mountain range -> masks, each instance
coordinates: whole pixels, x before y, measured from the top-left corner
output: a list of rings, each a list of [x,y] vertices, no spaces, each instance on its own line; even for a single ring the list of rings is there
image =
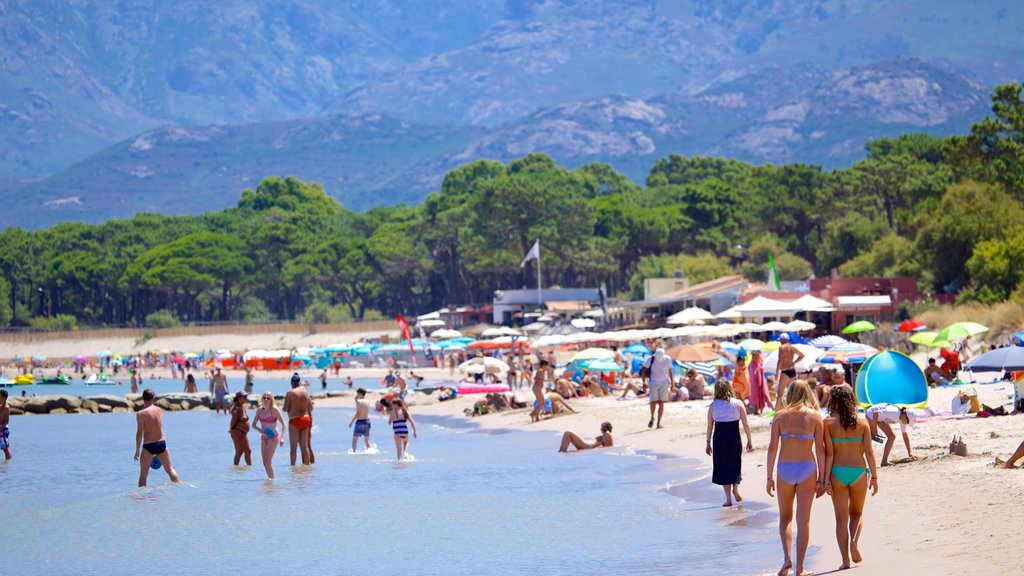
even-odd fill
[[[266,175],[286,174],[317,181],[352,210],[419,199],[437,187],[447,169],[481,158],[504,160],[542,151],[568,167],[602,160],[641,182],[654,160],[670,153],[729,156],[753,162],[801,162],[841,167],[862,157],[866,140],[905,132],[960,133],[985,114],[993,85],[1019,79],[1024,71],[1024,44],[1018,39],[1024,6],[1005,2],[803,0],[719,1],[600,0],[414,1],[249,0],[199,1],[0,0],[0,137],[12,145],[0,147],[0,197],[9,207],[0,224],[33,228],[64,220],[99,221],[145,211],[180,213],[223,208]]]

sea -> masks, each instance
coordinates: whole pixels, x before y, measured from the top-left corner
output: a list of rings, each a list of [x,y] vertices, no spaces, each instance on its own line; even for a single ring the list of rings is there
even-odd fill
[[[550,432],[485,431],[462,419],[416,417],[419,435],[411,444],[412,461],[396,462],[393,439],[384,419],[373,418],[374,451],[351,454],[350,409],[318,408],[313,437],[316,465],[289,467],[287,444],[276,452],[274,481],[267,480],[260,462],[256,434],[251,432],[254,466],[233,466],[227,417],[209,412],[166,412],[165,431],[169,453],[184,483],[172,486],[163,470],[151,471],[147,488],[137,488],[138,464],[133,461],[135,421],[133,414],[90,414],[12,417],[11,425],[12,461],[0,462],[0,564],[5,574],[73,574],[77,575],[290,573],[313,574],[447,575],[768,574],[780,561],[773,511],[749,505],[723,510],[721,489],[710,484],[706,464],[631,450],[627,436],[614,448],[558,455],[558,435]],[[753,481],[742,488],[764,489]]]

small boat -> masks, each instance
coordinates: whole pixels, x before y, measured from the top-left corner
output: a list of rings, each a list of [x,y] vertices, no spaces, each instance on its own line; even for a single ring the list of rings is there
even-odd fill
[[[70,380],[67,376],[62,374],[54,378],[45,378],[36,384],[38,385],[70,385]]]
[[[14,385],[30,385],[34,383],[34,378],[32,374],[22,374],[14,377],[13,381]]]
[[[14,382],[10,379],[5,377],[0,377],[0,387],[9,387],[14,386]]]
[[[92,374],[85,380],[85,384],[90,386],[95,385],[115,385],[117,382],[111,379],[109,375],[105,374],[98,375]]]

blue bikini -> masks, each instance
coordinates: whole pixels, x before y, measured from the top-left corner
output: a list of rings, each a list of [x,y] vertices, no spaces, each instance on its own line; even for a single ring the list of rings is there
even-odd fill
[[[804,481],[816,472],[816,461],[807,461],[789,462],[779,461],[777,467],[779,478],[780,480],[793,485],[799,484]],[[792,438],[804,440],[814,440],[814,434],[799,434],[781,433],[779,438]]]

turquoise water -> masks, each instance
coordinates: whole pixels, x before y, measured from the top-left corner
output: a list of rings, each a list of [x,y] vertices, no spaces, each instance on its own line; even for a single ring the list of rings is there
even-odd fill
[[[57,395],[66,395],[83,397],[110,394],[121,396],[130,393],[130,377],[122,373],[116,377],[112,376],[113,384],[99,385],[87,385],[78,376],[67,385],[18,385],[4,388],[13,396],[24,394],[28,396]],[[254,391],[259,392],[268,390],[276,394],[284,394],[290,387],[290,372],[281,372],[279,376],[255,378]],[[184,392],[184,381],[179,379],[161,378],[145,379],[140,389],[153,388],[157,394]],[[354,388],[363,386],[372,391],[381,389],[380,377],[361,377],[353,376]],[[321,392],[321,385],[317,374],[304,374],[303,378],[310,382],[310,392]],[[329,380],[327,391],[349,389],[343,382],[344,375],[341,379],[333,377]],[[228,378],[229,387],[232,392],[244,389],[244,377]],[[209,382],[201,373],[197,379],[197,388],[199,392],[209,392]],[[424,380],[422,386],[434,385]]]
[[[381,447],[380,454],[350,455],[349,410],[318,409],[313,445],[318,463],[309,469],[287,467],[287,444],[276,457],[277,481],[266,481],[256,453],[253,468],[234,468],[226,418],[209,412],[164,414],[168,448],[184,485],[170,485],[163,470],[151,472],[149,488],[136,488],[138,468],[133,461],[135,420],[132,414],[13,417],[11,429],[15,460],[0,464],[4,536],[0,540],[0,561],[6,574],[207,574],[264,573],[281,568],[302,573],[479,575],[484,574],[765,574],[778,558],[774,533],[749,512],[719,509],[720,491],[705,479],[690,487],[677,485],[694,471],[686,461],[635,455],[627,447],[568,455],[555,453],[557,438],[551,433],[485,433],[442,425],[446,421],[418,418],[420,437],[412,441],[413,462],[397,464],[385,421],[373,420],[374,439]]]

